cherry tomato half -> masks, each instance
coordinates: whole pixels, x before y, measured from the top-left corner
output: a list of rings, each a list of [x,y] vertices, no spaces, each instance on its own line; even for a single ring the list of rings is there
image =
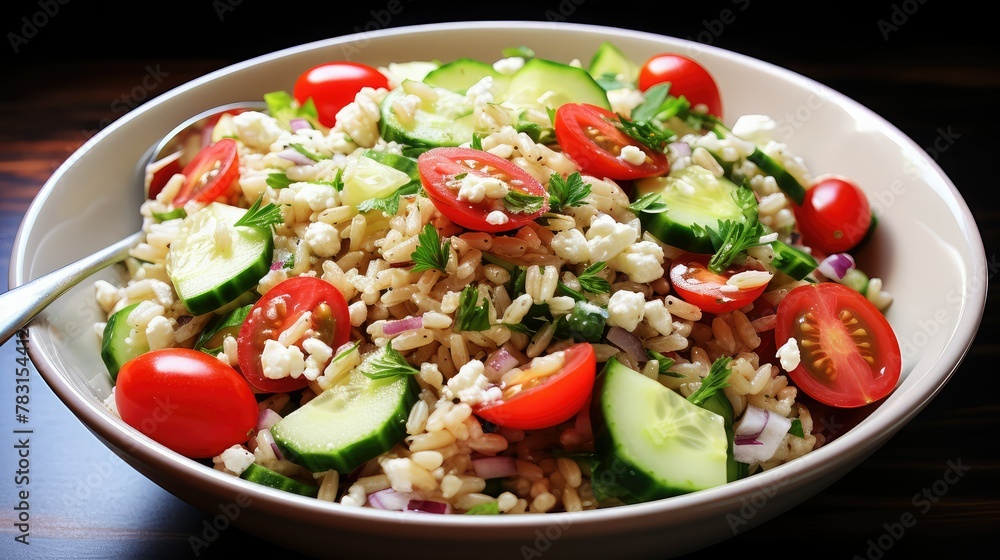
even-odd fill
[[[185,348],[166,348],[142,354],[124,364],[116,379],[115,404],[121,418],[128,424],[154,440],[183,455],[193,458],[207,458],[216,456],[229,447],[247,441],[257,422],[258,406],[252,390],[236,370],[204,352]]]
[[[254,304],[243,323],[237,338],[239,367],[243,375],[253,387],[262,392],[286,392],[303,388],[309,383],[305,376],[273,379],[264,375],[261,357],[267,340],[275,340],[305,313],[310,312],[310,326],[303,338],[294,342],[300,346],[305,337],[317,338],[327,344],[333,351],[349,341],[351,324],[346,300],[338,289],[328,282],[314,276],[296,276],[283,281],[269,291]]]
[[[749,288],[737,288],[726,283],[735,275],[752,269],[743,266],[733,265],[718,275],[707,268],[711,255],[684,253],[673,260],[669,273],[671,284],[681,299],[696,306],[709,313],[724,313],[738,309],[757,299],[767,287],[767,283]]]
[[[798,227],[802,235],[803,243],[825,254],[842,253],[850,250],[857,246],[865,236],[871,224],[872,216],[870,205],[866,195],[854,182],[842,177],[828,175],[817,178],[806,192],[802,205],[794,208]]]
[[[458,147],[431,148],[418,157],[418,168],[425,191],[441,213],[454,223],[471,230],[495,233],[519,228],[544,214],[549,208],[547,190],[538,180],[512,162],[484,151]],[[510,192],[535,197],[540,206],[535,206],[538,210],[518,212],[508,209],[503,199],[486,196],[476,203],[459,195],[463,184],[480,178],[495,178],[506,184]],[[503,214],[500,220],[489,218],[495,211]]]
[[[360,63],[345,61],[334,61],[312,67],[298,77],[293,88],[293,97],[300,103],[304,103],[311,98],[316,105],[319,122],[327,127],[332,127],[336,121],[336,114],[345,106],[354,101],[356,94],[365,87],[380,88],[388,88],[388,78],[375,68]]]
[[[652,150],[626,134],[615,124],[619,122],[617,115],[601,107],[580,103],[568,103],[559,107],[555,115],[554,128],[557,139],[564,152],[587,173],[599,178],[609,178],[617,180],[625,180],[664,175],[669,171],[669,162],[664,154]],[[627,145],[642,150],[646,157],[642,164],[636,165],[618,156]]]
[[[213,144],[205,147],[181,170],[186,179],[173,201],[174,206],[182,206],[191,199],[207,203],[219,200],[233,204],[240,191],[238,183],[239,169],[238,147],[236,141],[230,138],[224,138]]]
[[[883,314],[859,292],[833,281],[799,286],[787,294],[778,306],[774,341],[779,348],[791,338],[797,339],[801,357],[800,364],[789,375],[798,388],[817,401],[836,407],[851,408],[863,406],[882,399],[893,390],[900,376],[901,366],[900,346],[893,330]]]
[[[705,67],[691,58],[676,53],[662,53],[649,58],[640,69],[638,88],[644,91],[659,83],[670,82],[669,94],[678,97],[684,96],[693,106],[705,104],[708,113],[721,119],[723,117],[720,91],[715,80]]]
[[[561,356],[563,363],[553,371],[551,367],[542,367],[533,361],[504,391],[504,399],[477,406],[474,411],[480,418],[507,428],[524,430],[551,427],[570,419],[589,402],[596,375],[596,356],[591,343],[578,343],[552,355],[557,361]],[[535,360],[553,358],[546,356]]]

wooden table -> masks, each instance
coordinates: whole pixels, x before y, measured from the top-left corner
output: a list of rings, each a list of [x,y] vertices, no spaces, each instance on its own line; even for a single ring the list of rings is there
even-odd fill
[[[983,17],[933,3],[905,2],[873,6],[850,17],[838,11],[804,29],[791,28],[792,19],[747,2],[704,3],[686,10],[683,18],[657,20],[605,12],[591,4],[568,1],[521,11],[524,19],[545,19],[571,8],[567,21],[631,27],[694,39],[772,61],[833,87],[874,110],[930,151],[967,200],[981,228],[990,264],[996,264],[998,217],[995,128],[1000,87],[997,50],[974,30]],[[811,557],[866,558],[954,557],[978,549],[992,550],[1000,524],[999,433],[1000,401],[992,391],[998,356],[996,303],[989,300],[978,339],[954,377],[934,401],[881,450],[828,489],[763,526],[709,548],[704,553],[756,556],[789,545]],[[200,23],[191,34],[217,39],[216,48],[200,48],[185,39],[164,45],[173,35],[148,29],[125,31],[122,24],[110,38],[81,28],[115,16],[109,11],[95,15],[68,3],[20,49],[0,93],[0,283],[6,283],[13,236],[32,198],[53,170],[94,132],[135,105],[206,72],[276,48],[346,32],[374,17],[358,7],[345,22],[299,22],[296,35],[267,24],[268,11],[230,1],[220,17],[202,2],[199,21],[164,13],[165,26]],[[33,434],[30,441],[31,515],[30,546],[15,543],[17,444],[13,431],[14,382],[10,376],[20,356],[13,340],[0,347],[0,361],[8,377],[0,386],[4,450],[0,457],[0,558],[195,558],[189,538],[202,532],[207,516],[155,486],[103,446],[61,403],[32,368],[31,401]],[[229,529],[196,555],[212,559],[231,553],[295,556],[238,530]],[[436,21],[443,12],[411,12],[400,14],[390,25]],[[237,30],[253,31],[263,40],[237,49]],[[131,45],[132,58],[119,57],[118,43]],[[19,15],[32,16],[40,5],[26,3]],[[151,69],[160,73],[141,88]]]

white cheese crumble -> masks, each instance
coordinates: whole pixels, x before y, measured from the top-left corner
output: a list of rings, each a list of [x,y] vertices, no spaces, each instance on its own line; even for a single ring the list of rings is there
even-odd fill
[[[628,274],[630,280],[640,283],[651,282],[663,276],[664,253],[662,247],[653,241],[640,241],[626,247],[624,251],[615,257],[607,264],[613,269]]]
[[[448,401],[457,398],[462,402],[471,405],[499,400],[503,395],[500,387],[492,386],[485,374],[485,366],[481,360],[471,360],[461,367],[458,373],[448,381],[447,385],[442,391],[442,397]]]
[[[234,116],[233,120],[238,138],[249,147],[264,152],[269,151],[271,145],[283,134],[287,132],[280,126],[275,118],[257,111],[245,111]]]
[[[223,451],[220,455],[213,459],[214,464],[223,464],[226,471],[238,476],[254,463],[254,455],[240,445],[235,445]]]
[[[298,378],[303,372],[305,368],[305,358],[301,350],[296,346],[287,347],[272,339],[267,339],[261,357],[261,362],[264,376],[269,379],[281,379],[287,377]]]
[[[634,331],[637,326],[644,316],[645,296],[641,293],[624,290],[620,290],[613,293],[610,298],[608,305],[608,325],[620,327],[628,331]]]
[[[486,218],[487,223],[494,225],[502,225],[508,223],[509,218],[503,211],[494,210],[489,213]]]
[[[509,192],[508,184],[497,178],[468,173],[459,182],[458,199],[474,203],[482,202],[485,198],[498,199],[504,198]]]
[[[516,72],[525,64],[525,59],[522,57],[508,57],[496,61],[493,65],[493,69],[501,74],[508,75],[514,74]]]
[[[303,341],[302,346],[309,355],[305,360],[305,367],[302,374],[310,381],[314,381],[323,373],[322,369],[326,362],[332,358],[333,354],[333,349],[328,345],[317,338],[309,337]]]
[[[646,155],[644,151],[637,147],[632,145],[627,145],[622,148],[620,153],[617,158],[630,164],[638,166],[643,164],[646,159]]]
[[[307,244],[315,255],[321,257],[331,257],[335,255],[340,251],[341,243],[340,232],[332,225],[322,222],[313,222],[308,225],[303,236]]]
[[[764,144],[773,139],[773,135],[777,128],[777,124],[770,116],[750,114],[741,116],[733,126],[732,131],[733,135],[756,144]]]
[[[582,262],[590,261],[590,251],[586,237],[579,229],[572,228],[556,233],[551,242],[551,246],[556,255],[571,264],[576,264]]]
[[[799,365],[801,356],[797,342],[795,338],[789,338],[787,342],[778,349],[776,356],[779,358],[781,367],[787,372],[794,370]]]
[[[622,252],[638,238],[636,230],[629,225],[620,223],[610,216],[605,214],[597,215],[592,221],[586,235],[591,258],[593,262],[603,261],[607,262]]]

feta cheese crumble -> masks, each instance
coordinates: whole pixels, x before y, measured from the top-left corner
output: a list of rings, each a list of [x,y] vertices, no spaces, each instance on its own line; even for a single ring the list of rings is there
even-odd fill
[[[795,338],[789,338],[787,342],[778,349],[776,356],[779,358],[781,367],[787,372],[794,370],[799,365],[801,356],[797,342]]]

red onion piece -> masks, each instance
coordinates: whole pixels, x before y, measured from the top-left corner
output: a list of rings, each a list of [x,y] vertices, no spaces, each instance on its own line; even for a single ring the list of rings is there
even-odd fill
[[[783,416],[749,405],[740,423],[735,429],[734,454],[734,460],[744,463],[751,463],[759,461],[766,461],[772,457],[791,426],[791,420]]]
[[[690,145],[684,142],[675,142],[668,144],[668,148],[679,156],[681,157],[686,156],[690,156],[692,151]]]
[[[410,317],[403,319],[386,322],[383,326],[383,333],[386,335],[394,335],[403,332],[420,328],[423,326],[423,316],[418,316],[416,317]]]
[[[642,345],[640,339],[633,334],[620,327],[615,326],[610,328],[607,337],[608,342],[625,351],[636,362],[641,364],[647,362],[648,358]]]
[[[259,430],[257,439],[259,444],[267,444],[270,448],[278,460],[282,460],[284,458],[273,437],[269,429]]]
[[[517,475],[518,472],[515,460],[511,457],[505,456],[492,456],[474,459],[470,462],[477,476],[484,479],[505,478]]]
[[[283,269],[286,261],[280,260],[275,262],[270,266],[270,270],[274,271]]]
[[[486,374],[489,379],[494,382],[498,382],[503,374],[508,372],[519,365],[518,359],[511,354],[505,347],[501,347],[488,356],[486,363]]]
[[[292,131],[294,132],[305,129],[312,129],[312,125],[308,120],[299,118],[294,118],[289,121],[289,125]]]
[[[391,488],[387,488],[368,495],[368,501],[374,508],[379,509],[397,511],[402,511],[406,510],[409,503],[414,500],[420,500],[421,496],[415,493],[407,492],[397,492]]]
[[[441,502],[422,500],[410,500],[406,507],[406,511],[416,511],[437,514],[446,514],[451,513],[451,508],[449,504]]]
[[[283,418],[275,411],[269,408],[264,409],[259,411],[257,420],[256,429],[259,432],[270,429],[275,424]]]
[[[834,278],[838,280],[843,280],[849,270],[856,268],[856,264],[852,256],[846,253],[840,253],[827,256],[817,267],[820,273],[829,278]]]
[[[276,154],[279,157],[298,165],[311,165],[315,163],[314,161],[304,155],[293,149],[289,148],[282,151]]]

